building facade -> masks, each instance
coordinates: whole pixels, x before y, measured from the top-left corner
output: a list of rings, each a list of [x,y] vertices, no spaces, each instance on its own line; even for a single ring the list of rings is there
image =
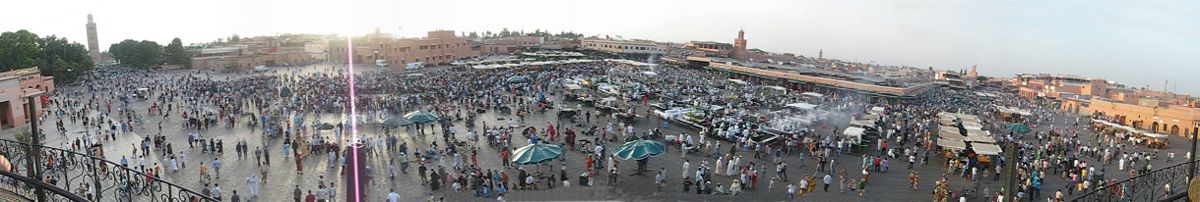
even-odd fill
[[[423,38],[399,38],[393,37],[389,34],[380,33],[378,29],[373,33],[353,39],[353,59],[344,54],[348,51],[346,39],[339,39],[331,40],[328,45],[329,61],[341,63],[346,63],[351,58],[356,64],[375,64],[376,60],[384,60],[394,68],[401,68],[410,63],[439,64],[461,59],[478,56],[478,52],[471,49],[471,44],[466,38],[457,36],[453,30],[439,30],[427,32],[427,36]]]
[[[480,42],[480,54],[510,54],[518,51],[524,48],[539,47],[547,43],[546,38],[541,36],[512,36],[508,37],[504,37],[485,39]]]
[[[1090,116],[1095,119],[1100,119],[1154,133],[1183,136],[1190,135],[1195,128],[1200,127],[1200,107],[1196,98],[1190,96],[1161,91],[1127,88],[1121,85],[1112,83],[1102,79],[1092,79],[1066,75],[1036,74],[1022,74],[1010,80],[1009,84],[1015,86],[1019,95],[1033,99],[1047,99],[1058,101],[1060,110],[1080,115]]]
[[[40,115],[41,103],[28,103],[27,97],[39,94],[45,92],[52,92],[54,89],[53,77],[41,75],[37,67],[19,69],[0,73],[0,129],[5,129],[24,126],[28,125],[30,117],[28,115],[31,104],[35,111],[35,117]]]
[[[708,56],[724,57],[728,57],[732,56],[733,49],[733,45],[728,43],[711,42],[705,41],[692,41],[684,44],[683,48],[697,50],[706,52]]]
[[[663,54],[665,47],[661,47],[652,41],[638,40],[623,40],[601,39],[583,39],[581,42],[581,48],[589,50],[617,54]]]
[[[327,60],[328,55],[327,50],[328,52],[328,40],[322,40],[318,41],[314,41],[305,43],[304,47],[304,51],[309,57],[309,58],[315,62],[322,62]]]

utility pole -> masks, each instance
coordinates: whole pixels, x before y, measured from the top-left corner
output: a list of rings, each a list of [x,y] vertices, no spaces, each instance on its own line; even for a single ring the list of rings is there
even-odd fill
[[[1005,159],[1004,164],[1007,178],[1005,184],[1005,191],[1003,196],[1009,200],[1007,201],[1016,201],[1017,195],[1017,171],[1015,163],[1017,156],[1017,146],[1015,142],[1008,142],[1007,159]]]

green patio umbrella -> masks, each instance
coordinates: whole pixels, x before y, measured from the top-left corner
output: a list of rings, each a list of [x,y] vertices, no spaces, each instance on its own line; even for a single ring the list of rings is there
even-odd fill
[[[431,122],[435,121],[439,119],[436,115],[428,112],[422,111],[416,111],[405,114],[404,117],[413,123],[422,124]]]
[[[613,154],[619,158],[625,160],[641,160],[661,154],[665,152],[665,146],[657,141],[649,140],[633,140],[626,143],[614,150]]]
[[[394,116],[384,121],[383,125],[386,127],[396,127],[410,125],[415,123],[407,118],[403,117]]]
[[[1010,123],[1006,125],[1006,128],[1010,131],[1017,133],[1027,133],[1031,131],[1032,131],[1029,127],[1022,124],[1016,123]]]
[[[523,76],[512,76],[507,79],[507,82],[514,83],[528,82],[529,80],[527,77]]]
[[[542,163],[555,159],[562,155],[563,149],[556,145],[538,143],[540,144],[532,144],[517,149],[513,154],[511,162],[520,165],[526,165]]]
[[[329,130],[335,128],[335,126],[329,123],[322,123],[318,125],[317,124],[317,129],[320,130]]]

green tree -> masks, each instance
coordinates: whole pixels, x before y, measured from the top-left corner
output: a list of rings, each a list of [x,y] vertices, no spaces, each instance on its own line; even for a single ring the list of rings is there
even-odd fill
[[[37,59],[41,54],[38,45],[38,36],[26,30],[20,30],[16,32],[5,32],[0,35],[0,71],[6,71],[19,68],[31,67],[37,64]]]
[[[131,39],[127,39],[116,44],[111,45],[109,50],[117,61],[122,64],[137,68],[148,68],[158,66],[163,59],[164,52],[162,46],[152,41],[136,41]]]
[[[71,82],[78,78],[79,75],[93,68],[94,64],[84,45],[77,43],[73,43],[66,39],[51,35],[38,40],[39,47],[41,54],[38,60],[38,66],[43,75],[48,75],[55,76],[56,80],[63,82]]]
[[[165,63],[170,64],[180,65],[187,68],[191,68],[191,62],[192,58],[190,53],[184,48],[180,39],[175,37],[164,49],[165,57]]]
[[[15,32],[5,32],[0,35],[0,71],[8,71],[21,68],[38,67],[42,75],[55,76],[56,82],[67,83],[74,81],[80,74],[86,72],[94,66],[84,46],[78,43],[73,43],[66,39],[55,36],[40,38],[35,34],[25,30],[20,30]]]

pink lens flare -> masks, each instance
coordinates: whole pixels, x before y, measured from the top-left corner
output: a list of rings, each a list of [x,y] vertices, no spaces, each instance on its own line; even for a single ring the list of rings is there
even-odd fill
[[[360,202],[361,196],[361,188],[358,165],[358,145],[357,147],[358,140],[356,110],[355,77],[353,54],[353,48],[347,48],[348,87],[349,91],[350,113],[350,118],[351,122],[350,126],[351,140],[351,154],[352,170],[354,185],[354,197],[353,201]],[[347,36],[347,47],[353,47],[351,36]]]

